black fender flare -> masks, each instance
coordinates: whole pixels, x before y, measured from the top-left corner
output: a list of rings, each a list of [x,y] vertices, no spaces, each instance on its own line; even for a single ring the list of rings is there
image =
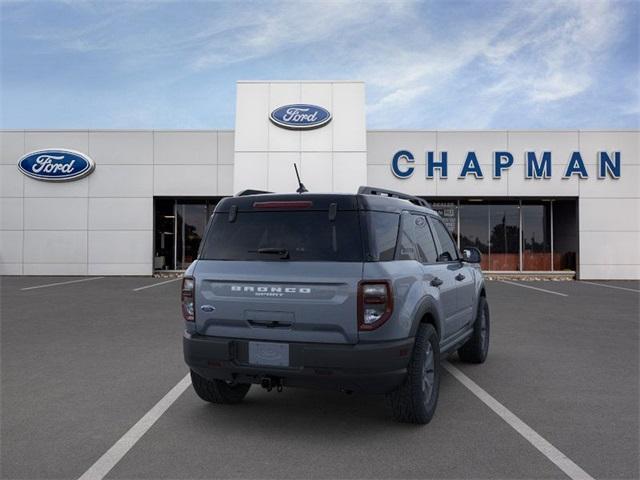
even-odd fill
[[[485,301],[487,301],[486,286],[483,278],[481,278],[476,287],[476,293],[474,301],[474,312],[476,312],[476,316],[479,306],[480,302],[480,298],[483,297],[485,298]],[[474,320],[475,322],[475,318],[474,316]]]
[[[439,338],[442,341],[443,323],[437,308],[435,307],[436,302],[431,296],[424,296],[416,309],[413,322],[410,333],[411,337],[415,337],[419,326],[423,318],[428,314],[433,318],[433,323]]]

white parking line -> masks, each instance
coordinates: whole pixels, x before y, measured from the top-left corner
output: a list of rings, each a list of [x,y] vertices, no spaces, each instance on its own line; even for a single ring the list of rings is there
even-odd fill
[[[569,295],[562,293],[544,289],[527,285],[505,280],[500,280],[500,282],[525,288],[527,288],[547,293],[565,297],[568,297]]]
[[[176,385],[159,401],[107,451],[78,479],[80,480],[102,480],[126,454],[154,424],[191,384],[190,375],[188,374]]]
[[[133,291],[140,291],[145,289],[170,283],[181,279],[183,277],[179,277],[170,280],[157,283],[144,286],[133,289]]]
[[[623,287],[616,286],[587,281],[580,281],[580,283],[584,283],[599,286],[616,289],[623,290],[640,293],[640,290]]]
[[[55,286],[64,285],[83,282],[95,280],[105,278],[103,277],[91,277],[89,278],[85,278],[77,280],[73,280],[64,282],[60,282],[48,284],[33,286],[29,287],[21,288],[22,291],[44,288]]]
[[[457,368],[448,362],[443,362],[443,367],[486,405],[559,468],[573,480],[595,480],[590,475],[530,427],[462,372]]]

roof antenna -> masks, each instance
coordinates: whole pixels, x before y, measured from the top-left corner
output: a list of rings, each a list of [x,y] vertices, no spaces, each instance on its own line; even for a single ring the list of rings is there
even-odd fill
[[[300,194],[308,192],[308,191],[302,182],[301,182],[299,174],[296,163],[294,163],[294,167],[298,183],[299,183],[299,188],[295,191]]]

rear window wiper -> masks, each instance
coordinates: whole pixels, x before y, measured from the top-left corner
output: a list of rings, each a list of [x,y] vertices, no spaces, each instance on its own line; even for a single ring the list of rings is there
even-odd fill
[[[269,254],[276,255],[280,255],[280,259],[290,259],[289,251],[284,248],[272,247],[268,247],[266,248],[260,248],[256,250],[250,250],[249,253]]]

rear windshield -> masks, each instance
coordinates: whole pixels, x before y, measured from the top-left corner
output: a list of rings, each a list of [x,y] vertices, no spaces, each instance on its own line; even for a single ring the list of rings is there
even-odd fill
[[[358,213],[353,211],[339,211],[332,222],[327,211],[273,211],[271,212],[239,212],[234,221],[230,222],[228,213],[219,213],[214,215],[199,258],[206,260],[265,261],[326,261],[359,262],[363,259],[361,234]]]

